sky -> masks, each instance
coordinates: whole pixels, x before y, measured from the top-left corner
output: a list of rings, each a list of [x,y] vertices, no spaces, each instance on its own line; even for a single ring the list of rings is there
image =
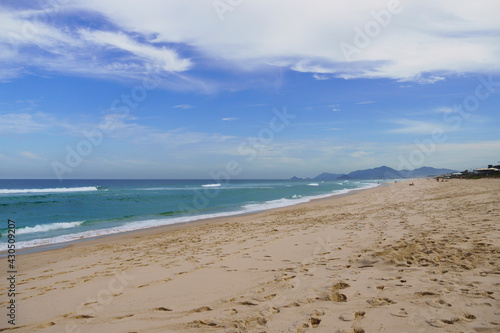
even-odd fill
[[[313,177],[323,172],[342,173],[385,165],[400,170],[428,166],[461,170],[482,167],[500,162],[500,2],[495,0],[459,1],[362,0],[358,1],[307,0],[146,0],[142,1],[80,0],[26,1],[0,0],[0,179],[43,178],[55,179],[102,178],[221,179]]]

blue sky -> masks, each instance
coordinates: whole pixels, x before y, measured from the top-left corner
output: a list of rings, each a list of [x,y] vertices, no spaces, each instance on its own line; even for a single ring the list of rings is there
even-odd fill
[[[500,161],[500,26],[498,1],[358,1],[354,3],[335,1],[311,1],[246,0],[184,0],[154,1],[56,0],[52,1],[0,1],[0,178],[206,178],[227,173],[234,178],[268,178],[311,177],[323,172],[342,173],[385,165],[401,170],[428,166],[461,169],[480,167]]]

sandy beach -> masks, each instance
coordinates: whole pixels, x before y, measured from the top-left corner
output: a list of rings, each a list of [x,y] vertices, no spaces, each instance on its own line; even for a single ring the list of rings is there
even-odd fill
[[[340,197],[254,214],[154,229],[75,243],[65,248],[17,256],[16,297],[16,326],[9,325],[6,316],[8,281],[2,277],[0,284],[3,313],[0,323],[0,331],[33,332],[359,332],[500,332],[500,181],[496,179],[435,181],[423,179],[411,182],[400,182]],[[2,257],[2,273],[7,271],[7,259]]]

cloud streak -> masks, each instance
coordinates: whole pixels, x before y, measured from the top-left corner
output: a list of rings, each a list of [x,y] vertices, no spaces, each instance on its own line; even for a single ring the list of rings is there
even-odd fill
[[[6,114],[0,115],[0,134],[27,134],[40,132],[44,130],[50,126],[46,122],[46,116],[42,113],[31,114],[29,113],[8,113]]]
[[[166,75],[186,71],[193,65],[189,59],[180,56],[177,51],[164,45],[156,45],[132,36],[133,32],[127,32],[103,30],[92,30],[85,26],[71,28],[66,25],[56,25],[55,21],[64,20],[69,18],[61,14],[63,7],[53,13],[46,20],[40,20],[40,16],[47,15],[47,11],[39,10],[19,10],[0,6],[0,57],[3,67],[0,71],[0,79],[11,79],[33,71],[30,68],[53,72],[111,78],[138,78],[149,72]]]
[[[399,134],[409,134],[426,135],[431,134],[437,132],[441,133],[450,131],[451,130],[448,126],[438,125],[430,122],[422,121],[407,119],[401,119],[392,121],[391,122],[401,127],[387,131],[390,133]]]
[[[125,6],[120,2],[96,0],[73,0],[51,14],[54,20],[36,21],[41,11],[3,7],[0,13],[0,57],[6,65],[0,71],[1,78],[9,79],[28,71],[29,64],[53,71],[109,77],[135,77],[147,71],[169,73],[190,72],[197,69],[224,69],[210,66],[223,60],[227,69],[236,69],[245,72],[277,67],[299,72],[311,73],[317,81],[333,77],[346,78],[387,78],[424,84],[431,84],[444,80],[447,76],[466,72],[481,73],[499,69],[500,57],[500,22],[496,15],[500,10],[500,2],[491,0],[482,0],[473,2],[446,0],[439,2],[424,0],[416,2],[401,1],[399,11],[383,24],[376,20],[387,7],[386,0],[364,0],[348,4],[324,0],[317,1],[314,6],[305,6],[303,1],[254,0],[237,7],[221,23],[210,2],[183,0],[131,2]],[[340,46],[343,42],[352,44],[370,21],[378,23],[381,29],[379,34],[370,38],[368,45],[356,53],[352,61],[347,61]],[[92,29],[82,24],[71,27],[57,23],[81,14],[102,19],[106,24],[93,24]],[[203,86],[203,76],[181,76],[187,85]]]

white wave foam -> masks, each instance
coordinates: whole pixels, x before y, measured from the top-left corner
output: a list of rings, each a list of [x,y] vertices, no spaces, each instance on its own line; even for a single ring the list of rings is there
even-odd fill
[[[16,232],[18,234],[27,234],[34,233],[45,232],[62,229],[67,229],[77,227],[84,223],[84,221],[77,221],[73,222],[67,222],[53,223],[42,225],[37,225],[33,227],[26,227],[17,229]]]
[[[56,193],[75,192],[96,191],[99,189],[95,186],[88,186],[86,187],[63,188],[56,188],[34,189],[0,189],[0,194],[15,194],[36,193]]]
[[[319,186],[319,184],[317,183],[312,183],[308,184],[308,186]]]
[[[127,223],[121,226],[112,228],[88,231],[72,234],[64,235],[43,239],[38,239],[16,243],[18,249],[57,244],[83,239],[109,235],[119,233],[132,231],[180,223],[192,222],[199,220],[231,216],[250,213],[272,209],[285,207],[308,202],[318,199],[322,199],[336,195],[342,195],[353,191],[371,188],[379,186],[378,184],[370,183],[365,183],[364,186],[358,188],[337,190],[326,194],[314,196],[302,197],[295,199],[281,199],[268,201],[263,203],[244,205],[241,210],[217,213],[178,217],[162,219],[153,219]],[[0,244],[0,251],[7,251],[7,244]]]
[[[222,185],[219,183],[215,183],[217,184],[210,184],[200,185],[203,187],[219,187]]]

